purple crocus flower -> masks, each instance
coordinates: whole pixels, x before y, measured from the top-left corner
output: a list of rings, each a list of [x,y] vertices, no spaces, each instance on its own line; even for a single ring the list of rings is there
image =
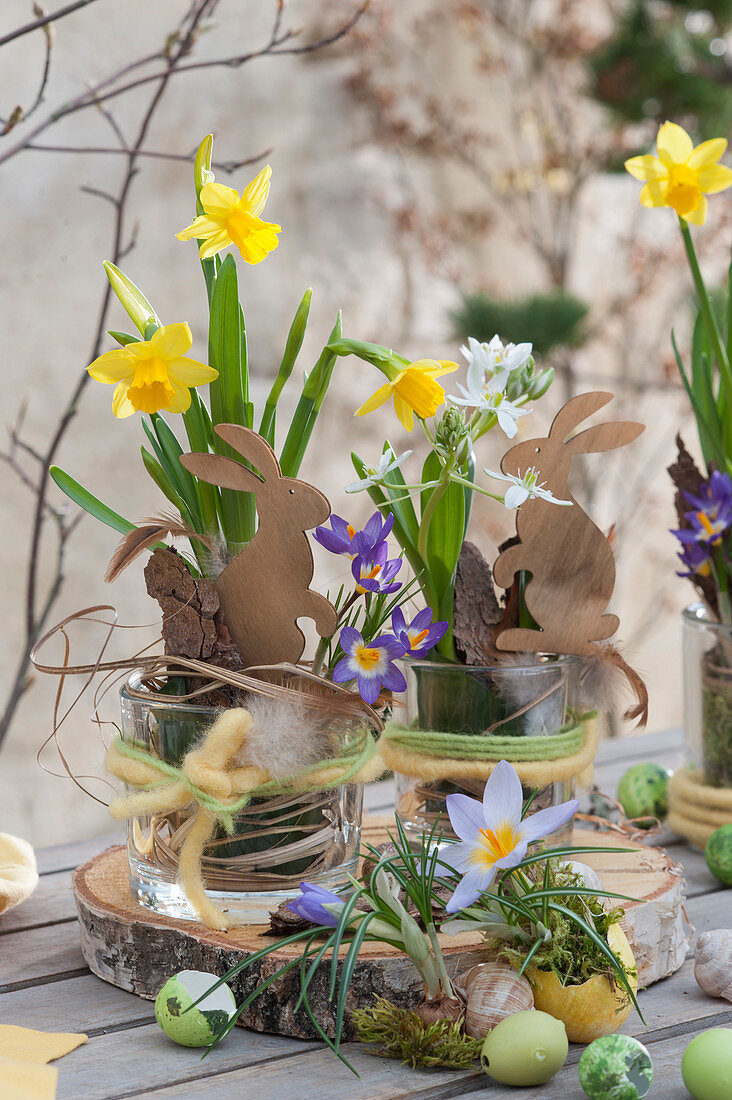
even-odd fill
[[[357,591],[362,592],[368,591],[373,592],[388,593],[396,590],[401,587],[401,582],[393,580],[401,568],[402,558],[388,559],[388,548],[387,543],[382,541],[375,546],[357,555],[352,564],[352,572],[357,584]]]
[[[680,562],[687,567],[687,571],[677,571],[677,576],[694,579],[700,576],[709,576],[711,571],[711,560],[707,544],[699,542],[694,539],[690,541],[682,540],[683,551],[678,554]],[[674,531],[673,533],[679,537],[680,532]]]
[[[402,609],[398,607],[392,612],[392,628],[396,637],[401,641],[405,648],[406,655],[415,658],[425,657],[429,651],[444,635],[448,628],[448,623],[441,621],[432,623],[432,609],[427,607],[420,611],[413,619],[411,623],[407,625]]]
[[[490,885],[499,870],[516,867],[526,855],[529,844],[545,837],[569,821],[578,809],[579,803],[576,799],[540,811],[522,819],[523,797],[521,781],[512,765],[504,760],[497,764],[486,783],[482,802],[462,794],[449,794],[445,800],[452,828],[460,839],[458,843],[449,846],[444,855],[445,861],[463,876],[453,895],[446,904],[446,912],[453,913],[472,905]]]
[[[355,628],[346,626],[341,631],[340,644],[345,655],[338,663],[333,672],[333,680],[338,683],[344,683],[356,679],[360,696],[369,704],[375,704],[382,686],[393,691],[406,691],[406,682],[402,672],[393,664],[394,660],[404,655],[405,648],[401,641],[391,635],[381,635],[368,644],[364,642],[362,635]]]
[[[728,475],[715,470],[703,487],[699,496],[684,492],[683,496],[694,509],[684,515],[690,526],[689,531],[693,536],[682,535],[686,529],[674,532],[685,545],[692,541],[714,545],[720,542],[725,533],[732,527],[732,481]]]
[[[384,521],[378,511],[371,517],[362,530],[357,530],[343,518],[335,514],[330,515],[331,530],[325,526],[316,527],[312,536],[330,552],[336,554],[346,554],[353,558],[360,553],[366,552],[385,539],[393,527],[394,516],[390,513]]]
[[[326,904],[340,907],[341,911],[345,903],[343,899],[336,894],[315,884],[304,881],[300,884],[301,894],[287,903],[287,908],[299,916],[315,924],[332,927],[336,927],[340,916],[324,908]]]

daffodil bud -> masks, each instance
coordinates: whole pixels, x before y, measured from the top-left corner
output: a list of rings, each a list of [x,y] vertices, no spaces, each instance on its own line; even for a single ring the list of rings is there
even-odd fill
[[[194,180],[197,200],[199,199],[201,190],[205,184],[214,180],[214,174],[211,168],[212,158],[213,134],[208,134],[202,141],[197,151],[194,162]]]
[[[112,262],[104,261],[104,268],[112,288],[124,308],[143,338],[149,326],[154,324],[156,328],[161,326],[160,320],[148,300],[131,280],[117,267]]]

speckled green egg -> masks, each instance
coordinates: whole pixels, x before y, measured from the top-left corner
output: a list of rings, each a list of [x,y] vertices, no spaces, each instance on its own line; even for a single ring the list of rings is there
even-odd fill
[[[705,849],[705,857],[709,869],[716,878],[726,886],[732,886],[732,824],[727,824],[716,829],[708,839]]]
[[[564,1064],[568,1053],[568,1042],[564,1024],[547,1013],[535,1010],[527,1010],[510,1015],[499,1022],[486,1037],[481,1050],[481,1064],[486,1074],[499,1083],[515,1086],[532,1086],[547,1083]]]
[[[668,811],[668,772],[663,768],[653,763],[641,763],[631,767],[623,774],[618,787],[618,800],[628,818],[640,818],[646,816],[652,816],[663,820]]]
[[[626,1035],[612,1034],[595,1039],[585,1050],[580,1059],[578,1069],[580,1084],[590,1100],[640,1100],[648,1094],[653,1078],[652,1060],[647,1050],[637,1039]]]
[[[195,1008],[189,1008],[217,982],[217,976],[209,973],[189,970],[184,970],[169,978],[158,993],[155,1003],[155,1014],[158,1024],[166,1035],[177,1044],[189,1047],[202,1047],[210,1045],[217,1032],[229,1021],[236,1008],[236,1002],[229,987],[224,983],[198,1003]]]
[[[732,1100],[732,1028],[712,1028],[695,1037],[688,1045],[682,1058],[681,1069],[684,1084],[695,1100]]]

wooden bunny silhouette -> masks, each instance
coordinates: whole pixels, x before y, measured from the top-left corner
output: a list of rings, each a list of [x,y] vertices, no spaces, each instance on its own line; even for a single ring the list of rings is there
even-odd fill
[[[526,607],[539,628],[509,628],[498,634],[495,642],[497,649],[587,655],[596,650],[595,642],[611,637],[620,625],[617,616],[604,613],[614,590],[615,563],[608,539],[573,498],[567,485],[573,455],[608,451],[631,443],[644,429],[643,424],[632,422],[605,423],[589,428],[567,440],[570,431],[612,399],[612,393],[592,392],[572,397],[556,415],[547,438],[530,439],[510,448],[501,461],[502,472],[519,476],[533,466],[538,471],[537,482],[559,499],[572,501],[571,508],[538,498],[526,500],[517,512],[517,534],[520,542],[505,549],[495,561],[494,579],[501,588],[511,588],[515,574],[521,570],[532,574],[524,594]]]
[[[259,527],[252,539],[221,573],[214,583],[221,601],[224,620],[246,666],[299,661],[306,641],[296,621],[300,617],[312,617],[321,636],[330,636],[337,627],[337,613],[329,600],[309,588],[313,575],[313,558],[306,531],[327,521],[331,508],[325,496],[313,486],[298,479],[283,477],[274,451],[257,432],[234,424],[218,424],[214,431],[257,470],[258,474],[233,459],[209,453],[190,453],[180,456],[184,467],[199,479],[226,489],[255,493]]]

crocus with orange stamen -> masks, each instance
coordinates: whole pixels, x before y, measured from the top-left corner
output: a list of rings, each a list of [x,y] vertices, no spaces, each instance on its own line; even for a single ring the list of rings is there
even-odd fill
[[[407,657],[422,658],[426,656],[431,648],[443,637],[448,628],[448,623],[443,621],[432,623],[432,609],[427,607],[418,612],[411,623],[407,624],[402,608],[397,606],[392,613],[392,628],[395,635],[404,645]]]
[[[486,784],[482,802],[461,794],[447,795],[446,802],[451,825],[460,840],[445,850],[441,858],[464,876],[446,906],[448,912],[456,912],[474,903],[490,885],[498,870],[516,867],[526,855],[529,844],[545,837],[567,823],[579,808],[577,799],[542,810],[522,820],[523,796],[521,781],[512,765],[505,760],[496,765]]]

